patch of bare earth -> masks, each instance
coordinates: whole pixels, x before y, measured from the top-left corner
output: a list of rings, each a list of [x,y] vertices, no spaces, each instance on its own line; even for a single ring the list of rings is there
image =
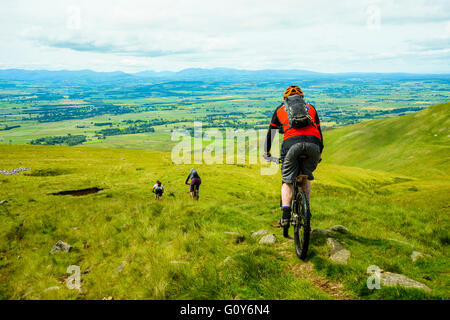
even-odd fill
[[[314,287],[324,292],[335,299],[340,300],[350,300],[354,298],[348,293],[346,291],[341,283],[332,282],[324,278],[316,273],[311,262],[301,262],[300,259],[298,263],[291,263],[289,266],[295,277],[311,281]],[[278,247],[281,255],[287,258],[291,258],[295,256],[294,245],[293,241],[288,241],[281,243]]]

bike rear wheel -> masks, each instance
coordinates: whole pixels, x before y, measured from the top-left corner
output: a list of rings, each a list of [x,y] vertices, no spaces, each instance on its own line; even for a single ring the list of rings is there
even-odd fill
[[[294,208],[295,212],[293,214],[294,236],[295,247],[297,256],[302,260],[305,260],[307,253],[309,244],[310,236],[310,218],[311,216],[309,208],[309,202],[305,192],[301,189],[297,194],[296,200],[296,204]]]

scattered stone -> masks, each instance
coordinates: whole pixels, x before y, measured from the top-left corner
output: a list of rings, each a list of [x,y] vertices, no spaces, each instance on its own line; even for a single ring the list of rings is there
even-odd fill
[[[50,253],[53,254],[56,252],[68,252],[73,248],[70,245],[60,240],[59,240],[52,249]]]
[[[79,230],[79,227],[74,227],[73,230]]]
[[[0,202],[0,206],[1,205],[5,203],[9,203],[8,202],[7,200],[1,200]]]
[[[277,241],[277,239],[275,235],[273,234],[269,234],[264,236],[259,240],[260,245],[261,244],[275,244]]]
[[[411,255],[411,258],[413,262],[416,262],[419,258],[430,257],[431,257],[430,255],[422,253],[422,252],[417,251],[413,251]]]
[[[254,238],[258,237],[259,236],[265,235],[265,234],[269,233],[269,231],[262,229],[257,231],[253,233],[252,233],[251,237]]]
[[[223,264],[225,264],[229,263],[232,259],[232,257],[230,256],[228,256],[224,259]]]
[[[102,300],[113,300],[112,296],[107,296],[109,297],[103,297]]]
[[[399,286],[422,289],[428,292],[431,292],[431,289],[425,285],[419,282],[409,278],[403,275],[389,272],[381,272],[380,275],[381,284],[387,286]]]
[[[31,170],[31,168],[15,168],[17,169],[5,170],[0,170],[0,174],[3,175],[18,175],[20,172],[27,171]]]
[[[117,266],[116,271],[119,273],[123,271],[125,267],[125,264],[123,263],[118,267]]]
[[[236,243],[240,243],[244,241],[245,240],[245,236],[240,233],[236,232],[226,232],[224,233],[235,238],[236,239]]]
[[[345,233],[349,233],[349,229],[341,225],[335,225],[328,229],[331,231],[332,231],[345,234]]]
[[[388,240],[400,243],[406,245],[413,247],[415,246],[407,242],[402,241],[395,239],[390,238],[389,240],[388,238]]]
[[[172,264],[189,264],[187,262],[181,261],[171,261]]]
[[[83,274],[87,274],[90,273],[90,268],[86,268],[83,272]]]
[[[312,238],[316,238],[328,236],[331,236],[335,234],[333,231],[321,229],[313,229],[310,234],[311,239]]]
[[[55,287],[51,287],[44,289],[44,292],[55,290],[59,290],[61,288],[58,286],[53,286]]]
[[[343,245],[334,239],[328,237],[327,242],[332,248],[329,254],[329,258],[334,262],[340,264],[347,264],[347,261],[350,256],[350,251],[344,248]]]

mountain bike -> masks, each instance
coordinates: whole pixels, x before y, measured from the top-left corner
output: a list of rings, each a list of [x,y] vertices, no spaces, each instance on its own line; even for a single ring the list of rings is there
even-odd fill
[[[290,222],[294,230],[294,239],[296,254],[301,260],[305,260],[307,253],[309,244],[311,227],[310,226],[311,214],[309,206],[309,200],[305,191],[303,190],[308,178],[308,175],[303,174],[303,170],[299,170],[301,171],[293,185],[293,196],[291,205],[292,213]],[[280,163],[280,159],[273,157],[265,157],[266,160],[270,162]],[[306,159],[306,156],[302,155],[299,159]]]

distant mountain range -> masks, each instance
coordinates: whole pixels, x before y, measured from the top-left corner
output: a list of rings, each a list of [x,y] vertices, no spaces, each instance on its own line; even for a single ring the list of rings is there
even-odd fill
[[[138,81],[147,79],[184,81],[182,80],[197,81],[255,81],[297,79],[349,79],[353,78],[370,79],[378,78],[383,79],[450,79],[450,74],[419,74],[397,73],[321,73],[304,70],[246,70],[226,68],[215,68],[211,69],[195,68],[189,68],[177,72],[167,71],[155,72],[157,71],[144,71],[136,73],[126,73],[121,71],[109,72],[97,72],[90,70],[69,71],[65,70],[56,71],[42,70],[0,69],[0,80],[46,81],[92,81],[96,82],[113,81]]]

